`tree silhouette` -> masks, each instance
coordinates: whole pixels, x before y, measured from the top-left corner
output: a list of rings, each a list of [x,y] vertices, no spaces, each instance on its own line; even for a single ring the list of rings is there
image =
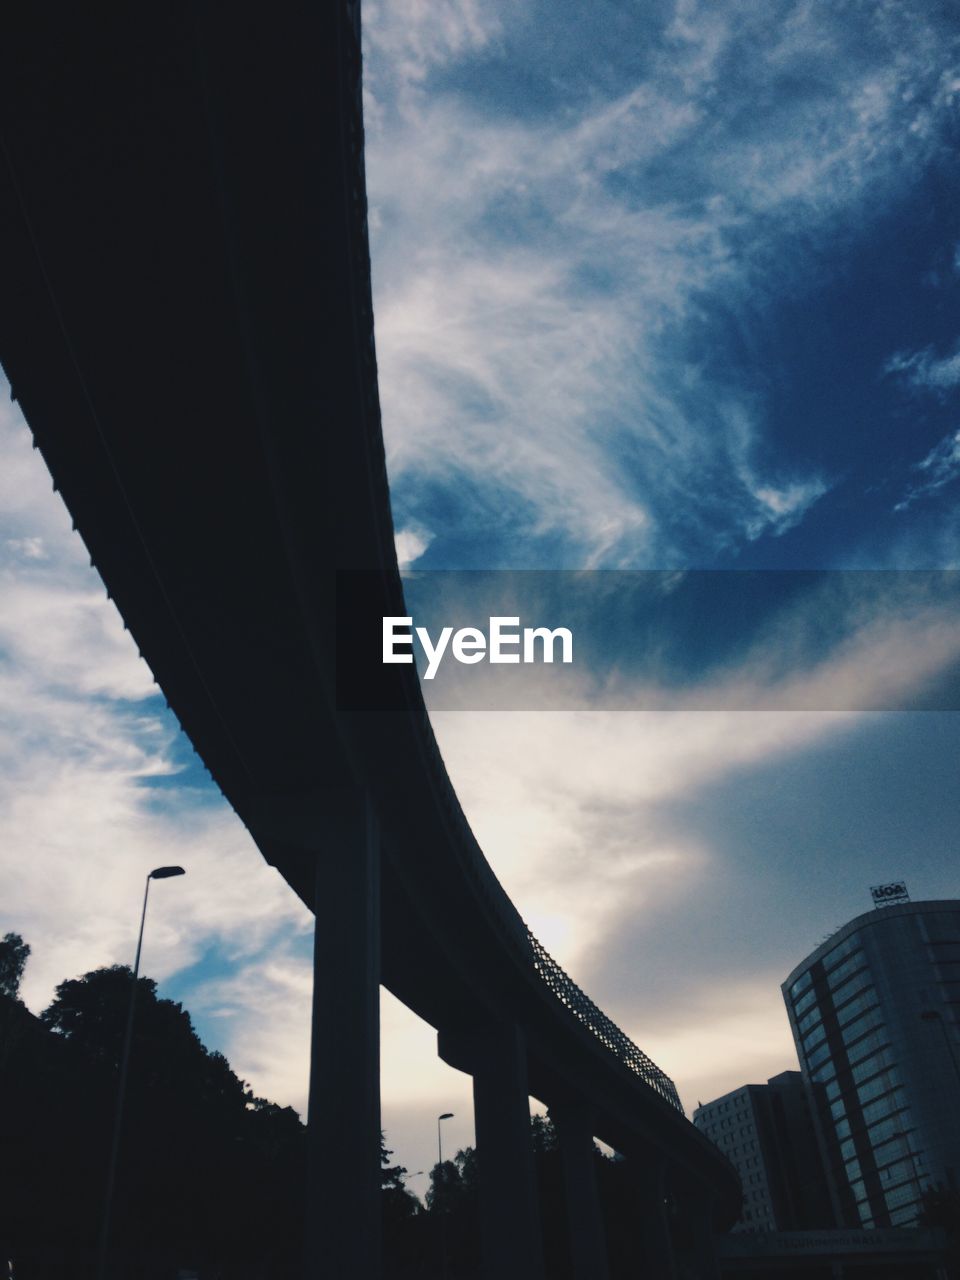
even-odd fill
[[[205,1048],[180,1004],[158,997],[155,981],[140,977],[114,1217],[115,1275],[158,1280],[190,1267],[209,1280],[291,1280],[300,1274],[305,1206],[306,1131],[295,1111],[256,1096],[220,1053]],[[16,997],[29,949],[17,933],[0,940],[0,1209],[20,1275],[59,1276],[50,1251],[75,1262],[71,1275],[88,1271],[100,1217],[121,1050],[132,980],[131,969],[115,964],[60,983],[49,1007],[36,1019]],[[430,1280],[439,1274],[441,1253],[446,1255],[448,1280],[472,1280],[480,1271],[478,1179],[483,1155],[468,1147],[432,1170],[425,1211],[405,1186],[406,1170],[392,1158],[381,1133],[381,1176],[386,1276],[391,1280]],[[554,1280],[570,1276],[561,1154],[550,1120],[531,1118],[547,1273]],[[640,1264],[636,1225],[637,1192],[627,1164],[594,1152],[613,1278],[634,1276]],[[927,1209],[955,1224],[956,1201],[948,1197]]]
[[[8,932],[0,941],[0,994],[16,1000],[19,995],[19,989],[26,963],[30,953],[30,947],[18,933]]]

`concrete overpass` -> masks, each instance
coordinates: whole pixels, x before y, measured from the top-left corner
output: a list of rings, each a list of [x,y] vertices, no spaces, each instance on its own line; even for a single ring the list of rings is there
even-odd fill
[[[404,613],[394,545],[378,400],[364,184],[359,9],[353,0],[263,5],[176,1],[146,8],[108,0],[92,8],[53,0],[6,16],[0,48],[0,358],[37,443],[102,578],[186,734],[262,852],[317,915],[309,1126],[311,1153],[307,1275],[373,1277],[379,1274],[379,983],[439,1030],[440,1055],[474,1077],[485,1274],[528,1279],[542,1274],[528,1119],[528,1093],[546,1102],[559,1126],[567,1174],[571,1251],[578,1278],[607,1274],[588,1140],[599,1136],[632,1161],[649,1276],[671,1277],[679,1260],[702,1276],[715,1275],[709,1237],[737,1218],[740,1184],[724,1158],[684,1117],[671,1081],[580,992],[530,935],[475,841],[442,763],[412,667],[390,668],[387,712],[344,709],[344,593],[371,616]]]

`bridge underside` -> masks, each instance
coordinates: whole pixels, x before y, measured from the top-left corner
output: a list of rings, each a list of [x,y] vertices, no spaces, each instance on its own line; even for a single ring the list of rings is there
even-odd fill
[[[356,1061],[376,1062],[376,1027],[368,1021],[378,979],[440,1032],[445,1056],[505,1092],[522,1087],[556,1109],[588,1107],[592,1132],[635,1160],[661,1206],[663,1168],[726,1226],[739,1211],[737,1178],[709,1142],[555,1000],[533,968],[523,924],[482,857],[447,778],[412,674],[403,667],[396,710],[383,714],[343,712],[336,700],[337,574],[371,569],[372,612],[402,614],[377,399],[363,180],[357,11],[351,3],[279,5],[196,5],[181,2],[146,8],[122,4],[21,6],[0,47],[0,281],[0,358],[46,462],[111,595],[196,751],[266,857],[333,933],[357,936],[352,966],[317,946],[337,977],[316,1009],[315,1052],[331,1062],[348,1042],[339,1080],[357,1080]],[[524,1081],[494,1053],[516,1033],[520,1036]],[[333,909],[354,894],[358,917]],[[336,1022],[347,989],[357,1005]],[[379,1116],[371,1097],[366,1125],[372,1134]],[[491,1120],[491,1142],[511,1143]],[[378,884],[379,915],[369,909]]]

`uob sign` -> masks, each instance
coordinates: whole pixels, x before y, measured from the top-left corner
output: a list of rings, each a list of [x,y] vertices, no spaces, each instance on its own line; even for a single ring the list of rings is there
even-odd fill
[[[900,902],[909,901],[909,896],[905,882],[897,881],[871,887],[871,895],[875,906],[879,907],[893,905]]]

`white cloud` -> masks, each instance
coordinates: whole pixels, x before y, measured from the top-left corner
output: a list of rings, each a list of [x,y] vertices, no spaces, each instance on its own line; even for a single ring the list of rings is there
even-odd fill
[[[502,30],[502,21],[496,5],[488,0],[369,0],[364,8],[363,27],[364,41],[369,53],[388,66],[401,87],[420,84],[430,71],[487,47]]]
[[[28,560],[46,559],[47,555],[42,537],[34,536],[32,537],[8,538],[5,543],[6,548],[15,556]]]
[[[908,385],[925,391],[943,393],[951,390],[960,384],[960,343],[949,355],[938,358],[930,347],[914,353],[901,352],[891,357],[884,369],[884,374],[900,375]]]
[[[421,529],[408,527],[397,532],[395,538],[396,551],[398,563],[401,569],[408,567],[422,556],[432,539],[429,533]]]
[[[863,717],[921,691],[960,657],[960,633],[952,604],[938,602],[922,584],[905,583],[900,596],[887,584],[873,597],[859,576],[835,575],[823,589],[780,615],[733,667],[697,685],[669,693],[636,685],[634,676],[603,685],[605,704],[619,696],[621,711],[433,711],[432,717],[449,772],[481,845],[523,915],[545,931],[543,941],[562,963],[575,966],[629,899],[640,913],[646,900],[670,885],[672,895],[690,893],[714,854],[708,846],[650,824],[650,813],[666,802],[697,794],[724,778],[827,743],[855,728]],[[827,620],[843,634],[818,661],[803,660],[804,636]],[[585,682],[582,705],[589,706],[592,694]]]
[[[145,955],[148,972],[162,978],[196,961],[207,946],[218,945],[234,956],[259,947],[277,930],[303,928],[303,908],[261,857],[226,803],[178,778],[175,724],[162,710],[155,686],[90,563],[17,413],[6,410],[0,416],[0,549],[8,552],[0,564],[0,842],[0,929],[20,931],[33,946],[24,993],[34,1009],[48,1003],[56,982],[103,964],[131,961],[144,875],[154,866],[176,861],[188,868],[188,879],[156,886]]]
[[[950,433],[938,442],[913,468],[916,478],[894,508],[897,512],[904,510],[917,500],[937,492],[960,477],[960,430]]]
[[[700,364],[693,335],[712,299],[734,316],[741,305],[805,289],[817,267],[806,249],[885,208],[934,149],[949,100],[946,49],[933,21],[877,5],[856,35],[822,6],[793,5],[777,26],[737,6],[682,4],[644,79],[527,121],[515,110],[444,92],[391,97],[384,59],[374,58],[369,88],[378,105],[369,128],[368,153],[381,392],[393,488],[404,516],[436,489],[455,496],[459,518],[475,541],[508,522],[532,558],[539,538],[580,564],[635,565],[665,562],[787,530],[800,521],[832,482],[814,465],[795,464],[787,476],[760,459],[771,424],[756,388],[720,385]],[[497,41],[530,39],[517,10],[497,12]],[[730,431],[730,404],[742,423]]]

